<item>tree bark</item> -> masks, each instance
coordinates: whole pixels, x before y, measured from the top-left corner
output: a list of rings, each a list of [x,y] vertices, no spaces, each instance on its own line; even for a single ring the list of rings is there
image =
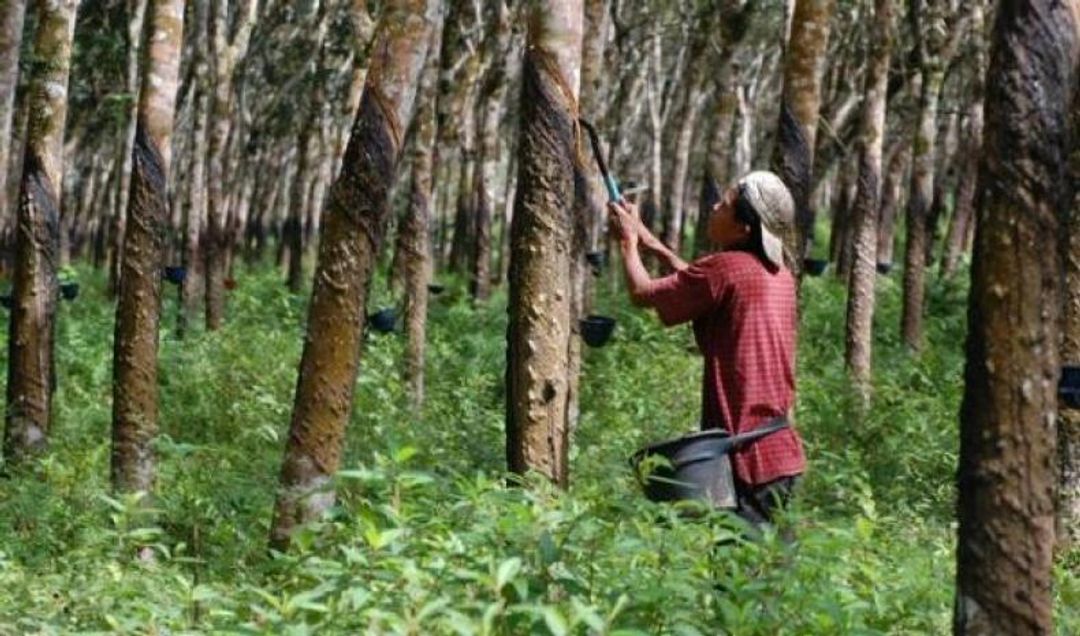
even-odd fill
[[[568,417],[568,354],[571,312],[570,265],[573,242],[573,158],[576,146],[576,117],[583,24],[582,0],[539,0],[531,6],[523,74],[518,184],[511,233],[511,249],[507,367],[507,455],[509,470],[521,474],[533,469],[562,487],[567,485]]]
[[[425,61],[430,32],[437,20],[437,0],[399,0],[385,4],[363,95],[341,170],[329,194],[318,256],[294,406],[271,531],[271,546],[284,550],[298,525],[318,518],[335,500],[329,482],[340,465],[346,425],[351,413],[364,321],[365,301],[389,212],[388,198],[407,125],[412,113],[417,81]]]
[[[488,60],[486,75],[478,100],[479,116],[477,156],[472,185],[475,221],[475,236],[471,267],[471,291],[473,299],[479,301],[487,300],[491,293],[492,229],[492,211],[495,206],[495,199],[492,193],[493,175],[497,158],[499,126],[503,103],[507,88],[507,66],[506,62],[511,36],[511,18],[509,8],[500,0],[490,7],[491,30],[485,47]]]
[[[137,132],[132,154],[131,194],[127,216],[129,222],[125,237],[114,341],[112,484],[114,490],[147,492],[152,489],[155,473],[152,444],[157,432],[158,412],[157,370],[164,246],[168,216],[167,185],[171,162],[171,143],[184,19],[184,0],[152,0],[146,57],[137,115]]]
[[[237,21],[232,39],[228,37],[228,0],[213,0],[210,23],[212,86],[210,94],[210,116],[207,147],[207,218],[204,249],[205,261],[205,321],[207,330],[217,330],[224,320],[225,302],[224,289],[227,209],[225,187],[231,176],[226,174],[226,152],[232,120],[233,75],[237,64],[246,54],[258,4],[255,0],[244,0],[236,7]]]
[[[1080,366],[1080,188],[1075,185],[1080,182],[1080,143],[1075,142],[1080,139],[1080,86],[1076,87],[1074,95],[1071,119],[1073,145],[1070,157],[1070,181],[1074,189],[1071,211],[1067,215],[1067,242],[1064,249],[1065,283],[1063,330],[1061,360],[1064,365]],[[1059,406],[1058,450],[1060,470],[1060,486],[1058,504],[1059,545],[1063,548],[1080,546],[1080,409]]]
[[[429,237],[431,225],[431,200],[435,159],[436,119],[438,92],[439,53],[441,49],[441,29],[437,29],[433,34],[426,65],[420,79],[417,98],[417,108],[414,120],[415,134],[412,161],[411,185],[407,212],[402,230],[402,241],[405,293],[404,316],[407,340],[405,358],[404,373],[414,408],[420,409],[424,403],[428,285],[432,280],[433,264]]]
[[[0,247],[6,247],[5,240],[9,225],[14,224],[16,214],[12,210],[12,201],[9,195],[9,170],[11,166],[10,156],[12,149],[16,89],[18,84],[19,70],[19,58],[26,7],[26,0],[6,0],[0,7]],[[0,273],[4,264],[0,261]]]
[[[833,0],[796,0],[792,16],[790,37],[784,56],[783,88],[775,160],[779,173],[791,192],[796,207],[796,267],[801,269],[801,257],[808,253],[812,239],[815,214],[809,200],[813,169],[817,122],[820,106],[820,86],[823,63],[828,46]]]
[[[128,199],[131,189],[131,179],[133,155],[137,123],[137,101],[133,100],[127,114],[128,117],[124,134],[120,141],[117,156],[118,169],[115,174],[116,206],[111,210],[112,248],[110,255],[108,293],[111,297],[117,296],[122,270],[122,256],[128,206]],[[127,0],[126,5],[128,20],[126,36],[127,46],[126,90],[133,96],[138,95],[139,85],[139,63],[141,56],[141,43],[148,0]]]
[[[972,9],[972,31],[976,36],[972,38],[974,69],[972,75],[971,102],[968,108],[966,147],[962,163],[953,216],[946,236],[941,265],[941,276],[948,278],[954,274],[966,245],[968,230],[974,218],[976,186],[983,133],[983,100],[986,53],[982,35],[984,20],[982,5],[976,2]]]
[[[868,405],[871,387],[872,324],[875,305],[877,219],[880,199],[882,151],[886,113],[886,96],[891,45],[892,0],[875,0],[873,31],[871,35],[872,48],[866,80],[863,114],[863,134],[859,151],[859,170],[858,187],[852,214],[853,261],[848,294],[845,361],[857,390]]]
[[[1054,544],[1055,439],[1062,297],[1062,262],[1057,249],[1070,199],[1067,183],[1067,111],[1077,59],[1080,3],[1045,0],[1006,0],[999,5],[986,90],[986,126],[968,319],[967,361],[961,414],[961,441],[957,483],[959,495],[955,634],[1052,634],[1052,552]]]
[[[887,169],[881,195],[877,247],[877,262],[891,266],[893,262],[896,214],[902,193],[902,185],[911,154],[911,145],[901,132],[887,164]]]
[[[16,462],[46,447],[51,420],[52,400],[56,382],[54,356],[55,315],[58,298],[57,262],[60,246],[60,202],[63,171],[63,143],[72,42],[77,0],[36,2],[37,29],[33,57],[43,62],[35,65],[26,106],[29,112],[28,132],[20,190],[20,202],[17,214],[13,295],[8,340],[7,408],[5,413],[4,458],[10,462]]]

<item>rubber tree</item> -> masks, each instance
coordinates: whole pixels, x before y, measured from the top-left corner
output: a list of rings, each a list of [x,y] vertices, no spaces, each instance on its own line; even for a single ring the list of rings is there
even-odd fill
[[[507,89],[507,58],[511,41],[511,11],[503,0],[497,0],[487,4],[488,33],[484,45],[486,68],[477,99],[477,153],[472,185],[473,219],[475,226],[470,272],[470,288],[474,300],[484,301],[491,295],[492,232],[492,211],[495,205],[493,191],[499,136],[499,126]]]
[[[384,5],[372,50],[366,83],[340,171],[328,195],[290,427],[280,479],[270,537],[272,548],[285,549],[298,525],[315,519],[332,505],[335,497],[329,483],[340,465],[346,425],[350,417],[360,357],[367,295],[390,212],[388,199],[429,43],[430,33],[438,21],[438,0],[395,0]]]
[[[714,85],[710,135],[705,164],[694,243],[694,256],[700,256],[710,249],[707,228],[712,206],[718,199],[723,188],[728,184],[731,160],[732,136],[738,104],[737,91],[738,70],[733,63],[733,57],[748,31],[750,20],[757,5],[755,1],[726,0],[721,7],[720,32],[721,41],[714,63],[715,72],[711,75]]]
[[[856,197],[851,212],[853,244],[853,259],[849,285],[845,346],[845,361],[857,390],[867,403],[870,395],[871,375],[872,328],[875,301],[878,213],[880,204],[883,142],[885,131],[887,87],[892,35],[893,0],[875,0],[870,54],[865,82],[862,122],[862,133],[858,149],[858,181]]]
[[[246,54],[259,3],[254,0],[238,0],[231,10],[235,15],[235,24],[230,25],[229,17],[231,0],[210,0],[210,18],[209,22],[211,79],[206,182],[208,211],[204,246],[205,270],[205,323],[208,330],[219,329],[224,319],[224,286],[227,242],[226,227],[227,212],[225,187],[231,180],[231,175],[226,174],[226,154],[233,114],[234,70]]]
[[[983,87],[986,70],[986,57],[984,31],[984,14],[981,0],[972,4],[972,31],[974,35],[971,39],[971,85],[969,89],[971,101],[967,109],[967,117],[964,154],[961,160],[960,175],[953,215],[946,235],[940,269],[942,277],[950,277],[955,273],[960,257],[965,247],[970,225],[974,217],[976,187],[983,129]]]
[[[573,241],[574,160],[578,143],[577,105],[583,28],[582,0],[538,0],[530,6],[526,49],[522,71],[521,120],[517,189],[511,232],[507,342],[506,447],[509,470],[521,474],[534,470],[564,488],[568,482],[567,455],[569,440],[568,407],[571,403],[569,363],[571,304],[571,268]]]
[[[416,112],[413,123],[414,131],[412,154],[412,170],[407,212],[401,232],[400,248],[403,252],[404,285],[405,289],[404,317],[407,341],[405,355],[404,376],[414,407],[421,408],[425,394],[425,374],[428,286],[432,279],[433,265],[430,241],[431,215],[431,201],[435,158],[436,120],[438,93],[439,54],[441,49],[441,29],[436,29],[433,33],[427,61],[419,82]]]
[[[45,447],[51,422],[52,398],[56,383],[54,360],[55,317],[59,290],[56,270],[60,247],[60,207],[63,170],[63,141],[67,104],[67,92],[77,0],[36,0],[35,5],[37,28],[33,45],[33,57],[40,62],[33,66],[26,106],[29,116],[16,222],[15,260],[8,342],[7,408],[5,414],[4,456],[7,461],[16,461]]]
[[[117,165],[113,183],[116,205],[111,209],[112,213],[109,222],[112,244],[109,253],[109,274],[108,293],[114,297],[118,293],[120,280],[122,273],[122,256],[129,195],[131,191],[131,180],[133,153],[137,123],[137,101],[133,100],[132,104],[126,108],[127,121],[124,127],[124,134],[119,140]],[[127,60],[125,76],[125,90],[132,95],[138,95],[138,89],[143,26],[149,0],[126,0],[125,5],[125,13],[128,22],[125,35],[127,51]]]
[[[8,233],[16,215],[10,212],[12,200],[9,196],[9,176],[10,158],[14,136],[12,132],[15,107],[15,98],[19,72],[19,58],[26,7],[26,0],[5,0],[0,6],[0,247],[7,248]],[[0,273],[4,270],[6,257],[0,259]]]
[[[812,181],[817,124],[820,107],[820,92],[821,76],[830,33],[830,19],[834,4],[833,0],[796,0],[791,20],[790,34],[784,56],[783,84],[779,122],[774,162],[778,168],[778,172],[791,192],[796,207],[796,267],[801,268],[801,256],[807,253],[812,242],[815,213],[810,204],[810,185]]]
[[[1061,406],[1058,436],[1060,469],[1059,512],[1059,544],[1063,547],[1074,547],[1080,544],[1080,409]],[[1080,188],[1074,187],[1073,200],[1067,223],[1067,243],[1064,250],[1065,278],[1064,310],[1061,359],[1064,365],[1080,366]],[[1073,140],[1080,139],[1080,83],[1078,83],[1073,100],[1071,127]],[[1080,183],[1080,143],[1074,142],[1070,157],[1070,180],[1072,184]]]
[[[154,479],[153,441],[157,431],[158,413],[157,367],[163,267],[168,211],[167,185],[171,166],[171,142],[182,44],[184,0],[152,0],[147,10],[150,22],[138,105],[135,141],[132,151],[131,195],[129,199],[114,339],[113,419],[112,438],[112,486],[117,491],[151,491]]]
[[[907,209],[901,328],[902,339],[908,348],[918,350],[922,345],[928,222],[934,191],[937,126],[939,103],[947,64],[952,56],[958,41],[955,34],[964,31],[949,16],[949,0],[913,0],[909,14],[912,21],[917,60],[922,78],[919,96],[919,112],[912,153],[912,164]]]
[[[1071,198],[1068,185],[1067,110],[1079,51],[1080,3],[1076,0],[1005,0],[999,4],[986,86],[985,129],[969,302],[964,393],[960,413],[961,434],[958,472],[958,531],[954,634],[1052,634],[1052,563],[1055,513],[1057,380],[1060,369],[1059,355],[1062,302],[1062,262],[1059,247]]]

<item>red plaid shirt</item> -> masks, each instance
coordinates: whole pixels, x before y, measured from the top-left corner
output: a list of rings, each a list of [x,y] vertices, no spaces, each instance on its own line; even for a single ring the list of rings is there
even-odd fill
[[[692,320],[697,344],[704,357],[702,429],[725,427],[732,435],[751,431],[776,417],[789,414],[795,399],[795,365],[796,316],[795,281],[787,269],[771,274],[754,253],[731,251],[703,257],[682,271],[654,281],[643,294],[646,304],[656,309],[663,323],[670,326]],[[803,473],[806,463],[801,440],[795,429],[790,427],[755,441],[734,454],[734,469],[739,480],[752,485],[761,485],[780,478]]]

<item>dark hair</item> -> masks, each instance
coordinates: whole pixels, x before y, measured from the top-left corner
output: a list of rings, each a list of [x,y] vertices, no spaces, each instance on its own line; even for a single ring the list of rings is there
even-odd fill
[[[766,266],[773,267],[765,253],[762,238],[762,228],[760,216],[750,201],[745,183],[740,182],[737,186],[737,195],[734,206],[734,216],[737,222],[750,226],[750,236],[746,246],[748,251],[756,255]]]

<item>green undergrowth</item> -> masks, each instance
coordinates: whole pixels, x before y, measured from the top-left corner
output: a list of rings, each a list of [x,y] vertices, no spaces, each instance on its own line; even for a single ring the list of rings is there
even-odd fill
[[[701,366],[686,329],[663,330],[653,316],[629,307],[604,279],[596,309],[618,317],[616,336],[606,348],[586,350],[581,383],[581,415],[571,452],[571,489],[563,494],[534,479],[527,488],[509,487],[504,471],[503,376],[505,357],[505,293],[474,309],[457,279],[431,303],[426,407],[413,412],[398,374],[404,345],[401,335],[367,335],[342,470],[337,477],[338,502],[328,517],[300,532],[289,555],[270,554],[265,546],[302,341],[305,296],[289,295],[274,269],[239,272],[225,329],[176,337],[174,291],[168,288],[161,344],[161,427],[157,492],[149,505],[108,492],[112,314],[99,273],[79,269],[84,294],[61,308],[57,350],[59,383],[51,450],[33,465],[14,472],[0,484],[0,634],[92,632],[128,633],[621,634],[941,634],[950,630],[954,567],[953,487],[965,324],[965,283],[930,283],[926,347],[914,357],[899,344],[899,276],[881,277],[876,329],[874,407],[860,416],[842,368],[844,290],[829,277],[806,281],[799,359],[799,424],[811,463],[796,504],[780,525],[797,537],[790,545],[771,533],[752,541],[724,514],[684,515],[641,498],[626,459],[639,446],[695,428]],[[1058,633],[1080,633],[1080,578],[1061,567],[1057,588]],[[377,285],[371,310],[387,297]],[[149,545],[153,559],[135,558]]]

